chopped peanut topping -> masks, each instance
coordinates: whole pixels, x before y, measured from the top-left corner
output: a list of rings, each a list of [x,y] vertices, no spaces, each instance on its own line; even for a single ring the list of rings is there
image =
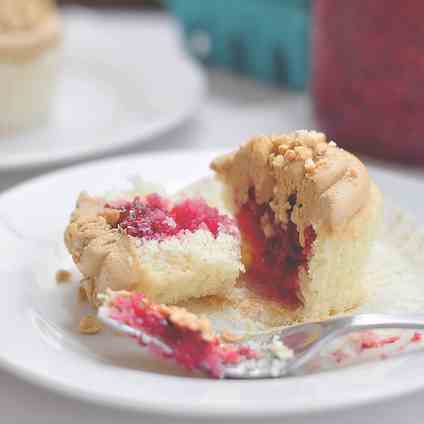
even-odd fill
[[[327,159],[319,159],[315,164],[316,169],[327,164],[328,163]]]
[[[311,149],[307,147],[303,146],[298,146],[294,148],[295,151],[302,160],[312,159],[313,157],[313,153]]]
[[[231,343],[240,341],[244,339],[244,337],[243,336],[234,334],[229,331],[225,330],[220,334],[220,335],[223,341]]]
[[[322,155],[326,152],[328,147],[326,143],[320,143],[316,145],[315,150],[316,154],[318,155]]]
[[[200,331],[202,334],[205,340],[209,340],[213,338],[213,333],[211,325],[209,321],[205,318],[200,318],[194,314],[190,313],[186,309],[179,307],[174,306],[158,305],[158,311],[162,314],[172,322],[183,327],[186,327],[193,331]],[[148,302],[147,299],[143,301]]]
[[[113,227],[116,226],[119,221],[120,217],[120,211],[116,209],[106,208],[102,214],[105,219],[107,223]]]
[[[279,152],[284,155],[285,153],[290,147],[288,144],[283,144],[278,147]]]
[[[307,159],[305,162],[304,167],[307,174],[312,174],[315,172],[316,166],[313,160],[311,159]]]
[[[358,176],[357,171],[355,169],[351,168],[350,167],[347,171],[347,175],[350,177],[354,178]]]
[[[284,159],[288,161],[292,161],[296,160],[296,156],[297,156],[294,150],[289,149],[289,150],[286,151],[284,155]]]

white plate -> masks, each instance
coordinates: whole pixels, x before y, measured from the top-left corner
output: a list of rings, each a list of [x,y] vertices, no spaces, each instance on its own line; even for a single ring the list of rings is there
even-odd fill
[[[0,195],[0,280],[3,286],[3,294],[0,298],[0,331],[3,340],[0,355],[0,365],[27,380],[75,397],[108,405],[156,414],[171,414],[175,417],[189,416],[226,417],[280,417],[309,414],[385,401],[424,388],[424,380],[416,377],[424,373],[424,355],[416,355],[319,374],[287,379],[256,381],[215,381],[182,376],[171,366],[158,368],[157,364],[144,361],[141,368],[141,351],[125,338],[115,337],[111,344],[111,335],[106,333],[94,337],[80,336],[75,330],[77,313],[81,312],[75,301],[75,285],[56,286],[53,275],[59,266],[69,266],[69,258],[62,252],[62,232],[79,191],[83,188],[98,193],[110,188],[121,188],[126,179],[138,173],[149,179],[164,183],[169,190],[174,190],[206,174],[208,164],[215,153],[185,152],[120,158],[77,167],[42,177]],[[371,172],[385,192],[397,199],[396,185],[404,193],[415,194],[421,187],[421,183],[406,179],[393,179],[390,173],[372,167]]]
[[[124,20],[126,24],[120,27],[105,17],[101,20],[94,12],[78,11],[67,14],[64,50],[59,86],[54,101],[51,118],[48,124],[42,128],[12,136],[0,138],[0,170],[31,168],[74,160],[112,151],[134,143],[144,143],[178,125],[198,111],[206,89],[206,81],[202,70],[185,55],[175,39],[171,25],[145,21],[140,15],[140,21]]]

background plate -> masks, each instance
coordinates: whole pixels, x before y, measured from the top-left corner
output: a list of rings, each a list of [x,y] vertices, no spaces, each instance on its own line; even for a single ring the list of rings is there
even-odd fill
[[[66,31],[60,80],[53,106],[51,118],[47,126],[12,136],[0,137],[0,170],[25,169],[56,164],[113,151],[131,144],[146,142],[180,124],[198,111],[206,89],[206,80],[202,70],[186,56],[176,40],[170,26],[155,24],[155,20],[140,18],[139,22],[129,20],[124,28],[118,26],[115,21],[99,17],[93,12],[77,9],[65,13]],[[153,38],[155,49],[151,48]]]

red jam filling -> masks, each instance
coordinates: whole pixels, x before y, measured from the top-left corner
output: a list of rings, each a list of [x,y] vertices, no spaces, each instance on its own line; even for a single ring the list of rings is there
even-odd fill
[[[156,194],[151,194],[143,198],[137,196],[131,201],[124,200],[110,203],[105,206],[120,210],[120,216],[116,225],[125,230],[131,236],[149,240],[156,239],[163,239],[169,237],[175,236],[184,231],[194,232],[202,228],[208,230],[216,237],[221,229],[228,230],[234,229],[234,223],[229,217],[220,214],[216,208],[209,207],[203,199],[187,199],[173,205],[167,200]]]
[[[311,225],[304,232],[305,245],[301,246],[296,225],[289,219],[287,226],[283,227],[282,225],[275,223],[275,214],[268,205],[258,205],[255,200],[254,193],[250,192],[250,200],[242,207],[237,216],[239,227],[242,237],[248,248],[247,278],[252,288],[262,296],[276,300],[290,307],[295,308],[301,304],[298,294],[299,286],[299,274],[302,269],[307,269],[309,258],[312,252],[312,245],[317,236]],[[260,220],[265,214],[269,215],[273,230],[273,235],[267,239],[261,227]],[[288,212],[289,217],[296,202],[295,196],[291,196],[290,200],[291,208]]]
[[[200,330],[193,330],[170,321],[160,310],[157,305],[145,302],[143,294],[135,293],[130,296],[119,296],[114,299],[111,315],[113,319],[130,326],[142,330],[149,335],[159,339],[171,349],[171,353],[163,351],[152,346],[148,346],[153,353],[161,357],[172,358],[189,370],[202,370],[214,377],[222,377],[224,364],[235,364],[244,358],[253,358],[257,357],[256,353],[246,346],[234,347],[229,347],[221,343],[220,339],[216,336],[211,339],[205,339]]]

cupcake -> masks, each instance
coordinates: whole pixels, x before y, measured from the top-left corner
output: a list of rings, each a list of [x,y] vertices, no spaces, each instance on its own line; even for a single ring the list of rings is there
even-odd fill
[[[9,132],[40,125],[47,120],[51,100],[55,87],[60,43],[61,39],[61,23],[54,2],[50,0],[0,0],[0,132]]]
[[[274,308],[277,312],[288,311],[290,319],[303,320],[325,319],[332,315],[348,311],[362,303],[366,291],[362,284],[363,272],[382,212],[382,197],[379,190],[369,176],[366,167],[352,154],[340,148],[333,142],[329,142],[324,134],[312,131],[299,131],[285,135],[253,138],[234,153],[218,158],[212,163],[212,167],[224,181],[234,208],[242,238],[242,257],[246,270],[247,284],[260,298],[269,300],[270,310],[276,305],[284,305],[282,309]]]
[[[104,293],[109,289],[116,291],[127,290],[143,293],[150,300],[158,303],[173,304],[190,299],[213,295],[224,296],[234,285],[243,268],[240,261],[240,239],[238,230],[233,219],[210,207],[202,199],[187,199],[174,203],[156,194],[109,202],[102,198],[81,194],[65,233],[66,246],[84,277],[82,284],[88,299],[94,307],[97,303],[99,294]]]

